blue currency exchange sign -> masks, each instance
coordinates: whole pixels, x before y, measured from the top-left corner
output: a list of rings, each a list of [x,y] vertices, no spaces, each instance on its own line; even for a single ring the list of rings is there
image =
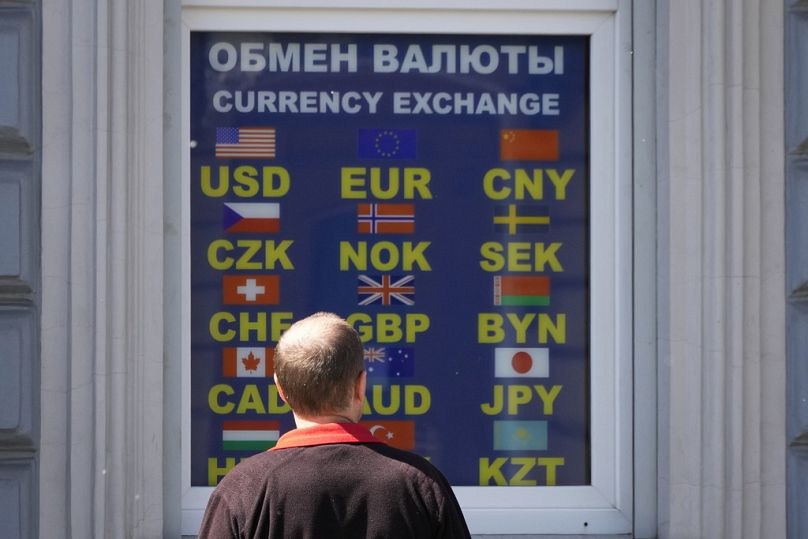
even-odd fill
[[[326,309],[346,317],[363,337],[369,385],[364,420],[379,439],[431,458],[455,486],[582,485],[590,483],[589,388],[588,38],[571,36],[377,35],[191,32],[191,224],[191,485],[212,486],[239,460],[269,447],[294,424],[273,383],[273,348],[284,329],[301,317]]]

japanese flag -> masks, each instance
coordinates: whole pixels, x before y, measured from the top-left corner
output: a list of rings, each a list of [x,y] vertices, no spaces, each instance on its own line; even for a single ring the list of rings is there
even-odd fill
[[[495,348],[495,377],[513,377],[536,378],[545,378],[549,376],[549,350],[546,348]]]

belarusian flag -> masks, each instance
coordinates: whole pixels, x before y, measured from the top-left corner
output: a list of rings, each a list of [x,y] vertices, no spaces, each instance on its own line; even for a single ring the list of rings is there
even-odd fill
[[[546,276],[526,275],[494,276],[494,305],[521,306],[548,306],[550,302],[550,278]]]

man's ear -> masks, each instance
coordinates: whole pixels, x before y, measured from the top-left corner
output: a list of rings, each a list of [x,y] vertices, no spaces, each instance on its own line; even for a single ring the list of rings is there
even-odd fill
[[[288,402],[283,392],[283,390],[278,380],[277,374],[274,374],[273,376],[276,387],[277,387],[278,393],[281,398],[284,402],[288,404]]]
[[[367,382],[367,375],[366,370],[363,369],[357,377],[354,386],[354,393],[353,398],[359,400],[363,402],[365,397],[366,388]]]

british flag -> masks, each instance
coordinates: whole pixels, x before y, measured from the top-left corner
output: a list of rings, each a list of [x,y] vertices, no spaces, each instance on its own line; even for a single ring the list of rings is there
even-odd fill
[[[386,348],[381,347],[369,347],[364,349],[364,360],[370,362],[384,362],[387,358]]]
[[[385,275],[359,275],[357,291],[358,297],[358,305],[367,305],[374,304],[389,305],[394,304],[414,305],[415,294],[414,275],[397,276]]]

